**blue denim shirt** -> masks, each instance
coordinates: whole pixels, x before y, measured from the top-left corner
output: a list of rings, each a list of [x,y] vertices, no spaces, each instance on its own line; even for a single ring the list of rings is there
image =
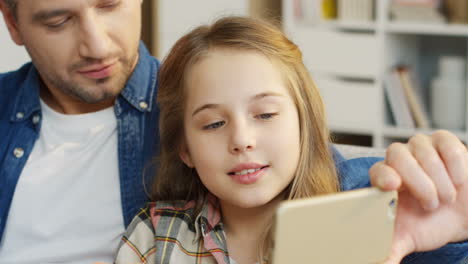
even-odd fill
[[[155,99],[157,92],[157,73],[159,66],[158,60],[151,56],[143,44],[139,46],[139,60],[125,87],[116,100],[114,111],[117,118],[118,142],[118,158],[120,178],[122,209],[125,226],[127,226],[140,208],[144,206],[148,199],[143,184],[143,173],[145,166],[151,158],[157,148],[159,110],[156,104]],[[38,72],[32,63],[28,63],[16,71],[0,75],[0,238],[2,237],[17,182],[38,137],[41,126],[41,111],[39,95],[39,88],[40,84]]]
[[[126,86],[116,100],[114,108],[117,119],[118,139],[118,152],[122,207],[125,226],[127,226],[139,209],[144,207],[148,200],[144,186],[149,184],[154,170],[147,166],[157,150],[158,144],[158,126],[159,110],[155,102],[157,90],[157,71],[159,67],[159,62],[149,54],[144,45],[140,45],[139,56],[139,61]],[[4,231],[5,225],[17,182],[38,137],[41,126],[41,111],[39,97],[39,78],[37,70],[32,64],[28,63],[18,70],[10,73],[0,74],[0,243]],[[355,189],[369,186],[368,169],[380,158],[364,158],[345,160],[338,152],[334,151],[336,164],[338,169],[343,190]],[[406,263],[462,263],[462,258],[468,258],[468,243],[455,243],[433,252],[413,254],[405,258]]]

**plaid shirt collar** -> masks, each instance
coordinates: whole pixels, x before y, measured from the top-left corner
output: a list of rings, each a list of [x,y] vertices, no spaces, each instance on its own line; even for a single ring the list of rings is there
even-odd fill
[[[194,223],[196,231],[196,238],[201,239],[205,237],[211,233],[216,226],[222,225],[221,220],[222,219],[219,201],[214,195],[208,194],[206,198],[206,202],[203,205],[202,209],[195,219]]]

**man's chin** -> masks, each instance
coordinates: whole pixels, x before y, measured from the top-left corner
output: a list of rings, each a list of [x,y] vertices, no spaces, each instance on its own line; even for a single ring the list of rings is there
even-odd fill
[[[80,100],[89,104],[105,104],[110,102],[114,102],[116,97],[117,97],[118,93],[117,94],[111,93],[107,93],[102,95],[96,96],[79,96],[79,98]]]
[[[106,78],[104,79],[100,79],[93,83],[94,84],[76,86],[71,90],[68,91],[75,97],[84,102],[91,104],[97,104],[111,100],[114,100],[120,93],[124,88],[125,84],[121,82],[113,80],[110,78]]]
[[[66,93],[78,100],[88,104],[99,104],[107,102],[114,100],[118,95],[121,91],[116,91],[109,89],[103,89],[103,87],[94,87],[92,88],[88,86],[88,89],[82,89],[76,90],[78,89],[70,90],[66,91]]]

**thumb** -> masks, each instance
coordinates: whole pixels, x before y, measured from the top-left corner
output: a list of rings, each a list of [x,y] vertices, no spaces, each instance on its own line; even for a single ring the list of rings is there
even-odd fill
[[[400,264],[400,263],[402,259],[402,257],[394,255],[390,255],[382,264]]]
[[[387,258],[383,263],[384,264],[399,264],[402,260],[411,250],[408,250],[412,247],[411,246],[410,240],[406,239],[399,239],[398,237],[394,237],[390,254]]]

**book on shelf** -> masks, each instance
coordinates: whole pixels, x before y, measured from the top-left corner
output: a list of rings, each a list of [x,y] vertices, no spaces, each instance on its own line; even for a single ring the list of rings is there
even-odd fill
[[[385,83],[384,85],[387,96],[392,114],[394,120],[397,127],[410,128],[415,128],[415,123],[413,119],[405,93],[401,82],[399,73],[393,68],[386,77]]]
[[[374,5],[374,0],[338,0],[338,19],[345,21],[373,21]]]
[[[411,112],[416,124],[416,127],[420,128],[429,129],[430,125],[429,117],[427,112],[425,104],[423,102],[422,97],[420,93],[420,88],[417,87],[417,82],[415,77],[412,71],[408,67],[404,66],[399,66],[395,69],[397,71],[410,108]]]
[[[392,0],[390,4],[390,13],[392,20],[397,21],[409,22],[432,23],[444,23],[446,19],[442,11],[442,1],[438,0]]]
[[[294,0],[293,5],[293,9],[295,19],[302,22],[315,24],[330,20],[336,19],[337,13],[337,9],[336,0]]]

